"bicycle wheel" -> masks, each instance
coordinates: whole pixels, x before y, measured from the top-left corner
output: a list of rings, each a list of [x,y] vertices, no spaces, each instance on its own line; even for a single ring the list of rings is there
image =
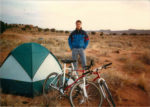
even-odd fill
[[[105,106],[115,107],[115,104],[110,91],[105,81],[102,81],[100,85],[102,87],[103,91],[105,94],[106,98],[103,103],[102,105]]]
[[[46,99],[46,105],[56,106],[57,103],[60,99],[61,98],[59,90],[55,89],[58,88],[60,88],[61,84],[61,83],[58,73],[54,72],[49,75],[47,77],[44,83],[43,88],[43,93]],[[55,87],[57,88],[54,88]]]
[[[91,106],[96,106],[96,107],[101,105],[103,98],[101,93],[99,89],[94,83],[90,82],[86,82],[86,89],[85,87],[87,94],[88,97],[86,97],[84,96],[83,85],[83,81],[79,81],[81,82],[77,82],[72,88],[70,92],[70,102],[73,107],[76,106],[84,106],[82,107],[88,106],[93,107]]]

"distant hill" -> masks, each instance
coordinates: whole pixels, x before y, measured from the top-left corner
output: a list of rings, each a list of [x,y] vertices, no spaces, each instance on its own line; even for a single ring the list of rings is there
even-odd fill
[[[69,31],[65,30],[67,31],[61,30],[57,30],[54,28],[41,28],[37,26],[25,24],[9,24],[2,21],[0,21],[0,34],[4,32],[6,31],[4,30],[10,29],[16,31],[23,32],[27,32],[25,31],[29,32],[33,32],[31,33],[38,32],[49,32],[64,33],[69,33]]]
[[[99,30],[99,32],[102,32],[108,34],[114,33],[119,34],[124,34],[122,33],[131,34],[135,33],[138,34],[150,34],[150,30],[144,30],[140,29],[142,30],[133,29],[129,29],[127,30],[118,30],[114,31],[108,30]]]
[[[24,24],[9,24],[2,21],[0,21],[0,34],[3,33],[6,29],[15,28],[15,30],[23,31],[34,32],[49,32],[64,33],[69,33],[72,31],[67,30],[63,31],[65,30],[57,30],[54,28],[41,28],[37,26]],[[141,34],[148,35],[150,34],[150,30],[142,30],[144,29],[139,30],[135,29],[121,30],[115,30],[115,31],[108,29],[104,30],[106,29],[103,29],[99,30],[92,30],[92,31],[90,30],[86,32],[95,34],[95,32],[100,32],[98,33],[103,32],[105,34],[125,34],[123,35],[128,34]]]

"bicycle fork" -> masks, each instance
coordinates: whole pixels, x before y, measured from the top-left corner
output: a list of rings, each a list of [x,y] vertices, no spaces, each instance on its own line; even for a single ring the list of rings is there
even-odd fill
[[[104,79],[103,78],[99,78],[101,79],[98,79],[99,86],[103,95],[103,96],[106,100],[106,95],[102,87],[102,83],[104,83],[107,87],[107,85]]]
[[[88,98],[87,92],[86,89],[86,80],[84,76],[83,79],[83,85],[82,89],[83,87],[83,92],[85,97]]]

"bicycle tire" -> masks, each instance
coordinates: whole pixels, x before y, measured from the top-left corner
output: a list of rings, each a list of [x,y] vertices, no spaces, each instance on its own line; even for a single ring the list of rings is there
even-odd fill
[[[110,107],[116,107],[115,103],[112,96],[110,91],[105,81],[102,81],[100,85],[103,89],[105,92],[106,95],[107,93],[108,97],[107,96],[106,100]]]
[[[103,101],[103,97],[99,88],[92,82],[87,81],[86,84],[91,84],[92,85],[95,87],[95,91],[93,88],[94,93],[93,91],[93,94],[98,95],[97,97],[95,96],[94,98],[96,99],[93,99],[97,101],[94,101],[90,103],[88,103],[92,105],[87,105],[91,107],[92,106],[94,106],[94,103],[98,102],[97,105],[98,106],[100,106],[101,105]],[[77,93],[81,95],[82,94],[81,90],[82,92],[81,88],[78,90],[78,89],[83,83],[83,81],[79,81],[81,82],[77,82],[76,85],[75,83],[70,92],[70,96],[69,97],[70,103],[72,107],[79,106],[79,105],[76,105],[73,100],[73,97],[76,97],[74,96],[73,95],[74,90],[75,92],[77,88],[78,91],[80,91],[81,92],[77,92]],[[91,86],[88,85],[88,88],[90,91],[89,87]],[[101,100],[96,100],[98,99],[98,96],[100,99]],[[85,107],[85,105],[87,106],[86,104],[84,105],[82,106],[84,107]],[[96,90],[97,88],[97,92]],[[81,106],[83,105],[80,105]]]
[[[45,80],[43,86],[43,92],[45,99],[46,97],[45,101],[45,105],[47,105],[56,106],[58,101],[57,99],[61,96],[59,96],[60,94],[61,93],[57,90],[51,87],[50,88],[48,87],[47,86],[48,83],[47,83],[50,77],[54,75],[55,76],[56,76],[57,78],[58,74],[59,73],[53,72],[49,74]],[[58,85],[60,84],[55,83]],[[48,88],[50,89],[47,89]]]

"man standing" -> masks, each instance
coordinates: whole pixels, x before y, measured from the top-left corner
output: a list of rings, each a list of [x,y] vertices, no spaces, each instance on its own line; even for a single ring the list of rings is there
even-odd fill
[[[84,51],[87,47],[89,42],[89,38],[87,34],[83,29],[82,31],[82,22],[79,20],[77,20],[76,23],[76,28],[69,36],[68,41],[70,48],[72,51],[72,59],[78,61],[78,55],[80,56],[81,64],[82,64],[82,68],[84,68],[85,65],[86,67],[86,57]],[[75,70],[78,69],[78,62],[75,62],[74,64]]]

